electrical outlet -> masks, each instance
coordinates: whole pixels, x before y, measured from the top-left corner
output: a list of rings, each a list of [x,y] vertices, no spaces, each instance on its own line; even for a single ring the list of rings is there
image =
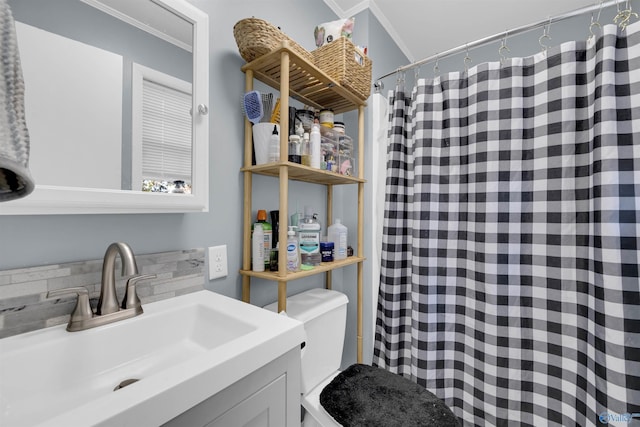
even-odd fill
[[[227,255],[227,245],[219,245],[221,246],[209,247],[209,278],[210,280],[218,278],[228,276]]]

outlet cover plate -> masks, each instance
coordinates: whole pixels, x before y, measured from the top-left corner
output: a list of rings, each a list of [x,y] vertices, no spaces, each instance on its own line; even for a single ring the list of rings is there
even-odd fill
[[[209,279],[212,280],[217,278],[224,277],[228,275],[227,257],[227,245],[218,245],[220,246],[209,247]]]

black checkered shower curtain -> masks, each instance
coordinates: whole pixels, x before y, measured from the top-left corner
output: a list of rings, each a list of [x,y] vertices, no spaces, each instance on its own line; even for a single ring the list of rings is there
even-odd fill
[[[391,113],[383,245],[374,364],[413,379],[443,399],[467,426],[573,426],[640,425],[640,293],[639,289],[640,183],[640,22],[623,31],[612,25],[603,27],[602,35],[594,40],[567,43],[531,57],[511,59],[508,63],[484,63],[463,73],[451,73],[432,80],[420,80],[413,92],[396,91],[390,98]]]

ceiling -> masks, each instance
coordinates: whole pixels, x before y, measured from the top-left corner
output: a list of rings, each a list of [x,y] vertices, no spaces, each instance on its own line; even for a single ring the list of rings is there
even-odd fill
[[[537,22],[577,9],[598,4],[598,0],[323,0],[341,18],[350,17],[369,8],[411,62],[419,60],[458,46],[511,29]]]

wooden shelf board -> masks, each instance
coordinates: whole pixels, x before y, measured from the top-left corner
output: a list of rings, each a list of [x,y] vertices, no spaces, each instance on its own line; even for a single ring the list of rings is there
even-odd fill
[[[289,53],[290,61],[289,71],[290,81],[290,95],[304,104],[312,106],[317,109],[329,108],[333,110],[335,115],[356,109],[360,106],[366,105],[366,101],[361,99],[351,91],[342,86],[322,71],[302,58],[289,48],[287,42],[283,42],[281,46],[273,51],[258,58],[242,67],[242,71],[252,70],[255,78],[276,89],[280,90],[281,62],[281,54],[284,50]]]
[[[363,257],[352,256],[344,260],[335,261],[327,263],[321,263],[319,266],[315,266],[312,270],[293,272],[288,272],[285,276],[281,277],[278,272],[272,272],[268,271],[262,272],[255,272],[251,270],[240,270],[241,275],[249,276],[274,281],[289,281],[303,278],[330,271],[347,266],[362,262],[366,259]]]
[[[362,183],[367,181],[354,176],[348,176],[329,171],[325,171],[290,162],[278,162],[242,168],[240,170],[244,172],[248,171],[257,174],[269,176],[278,177],[280,166],[284,164],[288,166],[288,171],[289,179],[294,180],[312,183],[328,185],[342,185]]]

